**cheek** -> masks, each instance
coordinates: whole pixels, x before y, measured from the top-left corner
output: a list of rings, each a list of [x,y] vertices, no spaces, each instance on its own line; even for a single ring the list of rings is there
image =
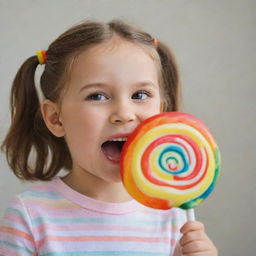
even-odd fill
[[[94,142],[96,142],[98,137],[98,132],[96,128],[95,130],[95,126],[92,119],[90,123],[88,119],[86,120],[81,120],[78,122],[74,123],[68,127],[67,126],[65,138],[72,156],[74,162],[82,162],[86,159],[92,159],[92,156],[95,155],[97,148],[97,143]]]
[[[149,104],[146,109],[145,113],[147,116],[148,117],[158,114],[161,112],[161,105],[160,98],[158,99],[156,99],[153,104]]]
[[[89,142],[90,137],[93,137],[97,129],[96,129],[94,121],[95,120],[84,118],[79,120],[74,120],[74,122],[72,122],[65,126],[65,135],[71,140],[76,140],[79,144],[80,140],[82,141],[86,139]]]
[[[92,133],[94,128],[93,123],[94,125],[94,120],[90,117],[85,114],[78,113],[78,112],[74,113],[73,115],[65,116],[65,118],[63,118],[63,125],[65,132],[65,138],[67,142],[70,146],[76,145],[80,145],[84,143],[84,141],[89,142],[90,138],[90,134]]]
[[[67,107],[66,108],[66,112],[62,111],[66,114],[63,115],[63,125],[67,133],[73,132],[75,135],[78,131],[80,134],[82,130],[83,131],[92,130],[95,123],[97,119],[96,115],[97,111],[93,110],[82,104],[76,104],[78,105]]]

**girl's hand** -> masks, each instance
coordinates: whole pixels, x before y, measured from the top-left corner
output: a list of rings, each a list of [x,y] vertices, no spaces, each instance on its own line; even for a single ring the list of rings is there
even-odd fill
[[[183,235],[179,241],[179,245],[174,255],[195,256],[216,256],[218,255],[217,250],[213,243],[209,238],[205,232],[204,226],[201,222],[195,221],[190,221],[183,225],[183,226],[180,231]]]

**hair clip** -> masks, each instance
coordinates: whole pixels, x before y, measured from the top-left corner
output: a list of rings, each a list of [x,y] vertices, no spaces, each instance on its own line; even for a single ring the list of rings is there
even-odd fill
[[[158,47],[158,40],[157,39],[153,39],[153,43],[156,48]]]
[[[36,53],[38,61],[41,65],[45,64],[47,58],[46,53],[46,51],[44,50],[38,50]]]

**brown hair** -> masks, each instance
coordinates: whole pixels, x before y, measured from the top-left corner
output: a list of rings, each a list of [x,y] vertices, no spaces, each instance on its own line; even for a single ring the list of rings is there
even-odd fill
[[[72,168],[72,160],[65,139],[56,137],[48,130],[41,116],[40,105],[35,85],[34,79],[36,67],[39,63],[36,56],[32,56],[25,61],[20,68],[17,73],[12,86],[11,97],[11,108],[12,122],[6,137],[3,142],[1,148],[6,154],[8,163],[16,176],[21,179],[28,180],[48,180],[55,176],[62,168],[69,170]],[[103,23],[92,21],[86,21],[71,28],[57,38],[49,47],[47,51],[47,58],[44,71],[40,79],[41,89],[45,98],[55,102],[60,101],[64,86],[66,84],[67,76],[73,57],[83,50],[111,39],[114,34],[122,38],[153,50],[159,56],[161,73],[161,84],[164,106],[164,111],[177,111],[179,103],[179,80],[178,73],[174,58],[169,48],[157,39],[157,46],[153,37],[137,28],[117,20],[107,23]],[[31,160],[32,156],[34,160],[32,165]]]

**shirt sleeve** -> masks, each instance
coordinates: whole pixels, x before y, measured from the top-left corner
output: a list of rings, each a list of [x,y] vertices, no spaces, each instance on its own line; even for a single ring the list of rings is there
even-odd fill
[[[24,205],[21,199],[17,195],[11,202],[8,208],[6,209],[4,217],[2,226],[0,228],[0,255],[17,256],[35,256],[37,255],[35,247],[35,244],[32,232],[31,223],[31,219],[30,219],[28,211]]]

